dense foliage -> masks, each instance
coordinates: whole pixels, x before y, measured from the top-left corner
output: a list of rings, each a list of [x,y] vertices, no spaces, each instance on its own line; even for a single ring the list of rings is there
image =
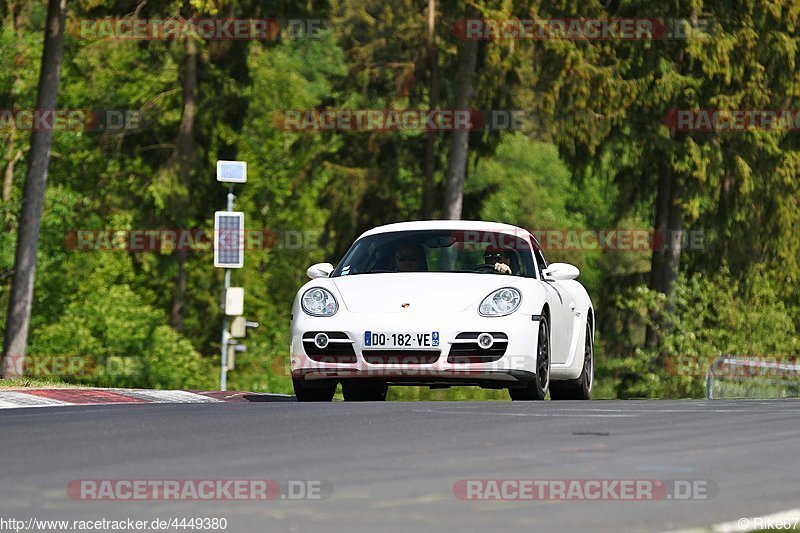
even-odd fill
[[[425,0],[277,2],[269,13],[260,2],[141,2],[134,10],[142,19],[203,16],[325,20],[321,33],[265,40],[127,40],[67,34],[58,100],[60,109],[132,109],[141,115],[142,128],[128,132],[55,131],[39,252],[29,348],[31,372],[47,378],[54,371],[47,357],[77,358],[85,362],[56,377],[103,386],[198,388],[216,387],[219,358],[221,271],[213,269],[211,251],[130,251],[100,244],[96,250],[76,249],[75,232],[82,230],[211,229],[215,210],[224,209],[226,189],[214,180],[216,159],[243,159],[249,163],[249,183],[236,187],[236,208],[245,212],[247,226],[267,236],[247,252],[244,269],[233,273],[233,284],[246,287],[245,314],[262,325],[250,331],[227,384],[232,389],[290,392],[287,361],[291,301],[310,263],[338,260],[354,237],[370,226],[422,217],[426,132],[285,131],[275,116],[283,110],[426,108],[431,96]],[[605,397],[682,397],[703,395],[703,368],[720,354],[795,355],[800,348],[800,193],[798,132],[752,128],[743,131],[675,132],[663,120],[674,109],[793,109],[800,95],[797,63],[799,2],[759,1],[487,2],[465,3],[437,1],[438,108],[451,108],[458,92],[459,58],[466,48],[453,30],[453,22],[474,13],[486,18],[637,17],[711,20],[711,26],[689,38],[647,41],[491,40],[479,42],[473,108],[525,110],[522,132],[472,132],[462,217],[514,223],[533,230],[586,231],[620,228],[692,231],[703,236],[701,248],[683,250],[675,262],[646,250],[546,249],[547,258],[577,264],[597,310],[598,394]],[[28,109],[34,106],[46,6],[40,1],[0,1],[0,109]],[[0,127],[1,170],[9,177],[0,206],[0,328],[8,305],[29,132]],[[86,0],[69,5],[68,20],[134,16],[131,4]],[[441,216],[450,145],[448,133],[435,134],[433,205]],[[495,390],[432,391],[411,389],[391,392],[393,398],[505,398]],[[674,371],[686,357],[699,367],[691,371]],[[186,94],[196,95],[190,118]]]

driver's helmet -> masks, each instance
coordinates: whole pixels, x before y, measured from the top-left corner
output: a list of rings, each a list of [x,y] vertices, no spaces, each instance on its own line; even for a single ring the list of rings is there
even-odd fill
[[[489,263],[493,264],[497,262],[503,262],[503,259],[510,259],[512,256],[512,251],[506,248],[501,248],[495,245],[489,245],[484,251],[484,259],[487,264]]]

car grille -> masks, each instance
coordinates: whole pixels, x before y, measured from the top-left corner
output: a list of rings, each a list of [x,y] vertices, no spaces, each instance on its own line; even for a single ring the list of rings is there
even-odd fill
[[[506,334],[499,332],[488,332],[494,337],[494,343],[490,349],[483,349],[478,345],[477,339],[481,332],[465,332],[457,335],[455,340],[463,342],[454,342],[451,346],[448,356],[448,363],[454,364],[477,363],[485,363],[494,362],[500,359],[505,355],[508,344],[508,338]]]
[[[352,342],[346,333],[342,332],[323,332],[329,337],[329,344],[324,348],[318,348],[314,342],[314,338],[319,332],[308,332],[303,335],[303,347],[308,357],[314,361],[324,363],[346,363],[353,364],[357,362],[356,356]]]
[[[408,365],[419,365],[432,364],[439,360],[440,351],[436,350],[420,351],[398,350],[379,350],[363,350],[362,353],[365,361],[370,364],[382,364],[387,365],[391,364]]]

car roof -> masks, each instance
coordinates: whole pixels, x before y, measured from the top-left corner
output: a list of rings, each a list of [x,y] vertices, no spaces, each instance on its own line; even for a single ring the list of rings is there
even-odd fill
[[[394,223],[376,227],[365,232],[358,239],[371,235],[390,232],[438,229],[453,230],[476,231],[486,231],[512,234],[521,237],[526,238],[530,237],[530,233],[526,230],[517,226],[498,222],[480,221],[452,220],[424,220],[420,221],[413,221]]]

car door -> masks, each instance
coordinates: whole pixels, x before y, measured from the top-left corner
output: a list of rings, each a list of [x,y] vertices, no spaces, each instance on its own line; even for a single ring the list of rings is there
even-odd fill
[[[566,363],[572,338],[574,322],[573,316],[575,305],[574,299],[568,290],[563,286],[562,282],[544,279],[543,270],[548,266],[540,249],[535,247],[534,254],[537,264],[539,278],[547,292],[551,313],[550,333],[551,341],[551,363]]]

